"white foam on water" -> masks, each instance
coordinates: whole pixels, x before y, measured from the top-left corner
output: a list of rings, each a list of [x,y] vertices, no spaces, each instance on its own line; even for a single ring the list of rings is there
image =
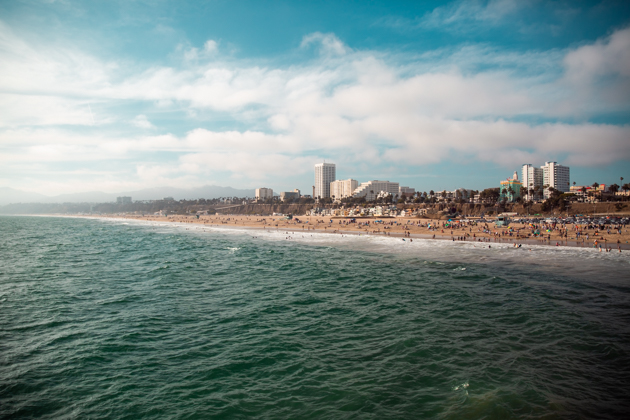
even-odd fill
[[[402,257],[417,257],[434,261],[461,263],[493,263],[512,264],[533,269],[556,270],[601,280],[607,276],[614,279],[626,278],[630,262],[630,251],[625,250],[620,254],[616,249],[609,252],[601,252],[597,249],[586,247],[576,247],[523,244],[521,248],[515,248],[512,243],[460,241],[453,241],[441,239],[404,238],[370,234],[346,234],[311,231],[249,228],[220,226],[209,226],[175,222],[163,223],[138,220],[108,218],[99,220],[114,223],[134,224],[157,228],[157,233],[171,233],[184,230],[201,234],[217,234],[247,237],[253,241],[265,241],[279,243],[307,245],[323,247],[344,248],[351,250],[398,255]],[[465,271],[467,267],[460,267],[459,270]]]

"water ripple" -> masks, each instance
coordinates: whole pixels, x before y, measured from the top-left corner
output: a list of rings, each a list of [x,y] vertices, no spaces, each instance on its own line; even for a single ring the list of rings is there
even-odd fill
[[[535,265],[526,253],[523,261],[469,247],[424,247],[399,249],[397,243],[370,238],[343,238],[336,243],[327,235],[308,241],[286,241],[271,234],[263,240],[253,240],[248,233],[216,231],[201,232],[160,225],[159,231],[145,225],[75,219],[2,217],[0,229],[0,418],[332,418],[622,418],[630,409],[626,393],[630,371],[630,293],[622,261],[606,256],[602,264],[611,266],[606,278],[580,275],[573,253],[563,251],[553,260],[541,252]],[[590,258],[582,264],[591,268],[599,262]]]

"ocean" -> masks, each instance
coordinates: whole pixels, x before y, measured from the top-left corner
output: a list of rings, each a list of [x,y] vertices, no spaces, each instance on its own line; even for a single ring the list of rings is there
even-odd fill
[[[625,418],[630,411],[630,253],[601,253],[589,248],[526,246],[515,250],[510,244],[459,242],[316,233],[235,229],[107,219],[0,216],[0,418],[72,419],[99,418],[129,419],[264,418],[273,419],[380,419]]]

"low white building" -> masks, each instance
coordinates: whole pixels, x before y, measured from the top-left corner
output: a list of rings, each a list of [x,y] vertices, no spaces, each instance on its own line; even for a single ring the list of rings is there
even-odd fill
[[[399,195],[399,183],[395,182],[373,180],[361,184],[353,193],[353,197],[365,197],[366,201],[374,201],[378,194],[382,192],[388,193],[394,195]]]
[[[351,179],[345,180],[336,180],[330,183],[330,196],[339,199],[348,197],[352,197],[354,191],[356,190],[359,184],[357,180]]]

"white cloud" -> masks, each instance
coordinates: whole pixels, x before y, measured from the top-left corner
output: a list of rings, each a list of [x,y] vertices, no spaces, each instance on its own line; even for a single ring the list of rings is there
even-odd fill
[[[591,82],[593,78],[609,75],[621,76],[626,78],[630,77],[630,28],[626,28],[615,32],[610,36],[599,40],[593,44],[582,46],[573,51],[569,52],[565,57],[564,62],[567,69],[567,78],[577,83],[587,83]]]
[[[317,45],[322,55],[308,63],[282,67],[236,60],[200,60],[201,55],[218,52],[218,42],[209,39],[202,49],[188,49],[189,59],[179,67],[157,66],[140,70],[128,65],[129,74],[121,74],[121,67],[68,48],[36,48],[22,40],[0,23],[0,113],[0,166],[16,168],[35,162],[45,164],[117,161],[128,172],[107,180],[113,185],[126,182],[145,185],[157,178],[162,185],[174,180],[200,185],[215,173],[228,173],[246,183],[310,172],[315,160],[331,156],[347,166],[420,165],[448,160],[491,162],[511,168],[524,162],[546,161],[550,156],[563,156],[563,163],[588,166],[630,159],[630,126],[578,123],[605,110],[628,110],[630,94],[626,95],[630,64],[630,30],[624,29],[594,43],[573,50],[521,54],[468,46],[446,51],[431,52],[403,60],[381,52],[351,50],[332,34],[314,33],[303,38],[302,46]],[[127,103],[140,103],[164,113],[178,107],[191,119],[182,121],[176,135],[158,130],[143,113],[130,120],[127,111],[112,111]],[[218,112],[234,120],[234,129],[210,129],[198,120]],[[514,11],[512,2],[492,2],[482,7],[488,20]],[[125,121],[154,135],[137,135],[135,130],[125,134],[113,121]],[[541,117],[559,119],[550,123],[525,123]],[[154,157],[159,152],[171,152],[169,163]],[[527,61],[537,61],[535,74],[527,74]],[[492,63],[487,69],[475,70],[482,63]],[[128,181],[130,164],[134,166],[133,179]]]
[[[505,17],[516,12],[521,8],[526,6],[527,2],[523,0],[492,0],[488,1],[472,0],[462,0],[454,2],[442,7],[435,8],[432,12],[428,13],[420,20],[419,25],[429,27],[437,27],[471,21],[488,22],[498,21]]]
[[[218,45],[217,41],[213,40],[207,40],[204,44],[204,51],[209,54],[214,54],[218,52]]]
[[[523,9],[531,6],[532,1],[526,0],[458,0],[442,6],[437,7],[420,17],[412,18],[397,16],[384,16],[379,23],[385,26],[400,30],[433,29],[440,29],[452,31],[467,31],[483,29],[490,25],[495,25],[504,23],[507,17],[513,16]]]
[[[145,129],[152,129],[156,127],[147,119],[146,115],[139,114],[131,122],[134,126]]]
[[[329,33],[325,34],[318,32],[317,32],[304,36],[301,45],[302,49],[315,43],[320,45],[320,53],[324,55],[344,55],[351,50],[333,34]]]
[[[193,47],[188,49],[184,51],[184,59],[187,61],[193,61],[198,59],[199,57],[199,53],[198,49]]]

